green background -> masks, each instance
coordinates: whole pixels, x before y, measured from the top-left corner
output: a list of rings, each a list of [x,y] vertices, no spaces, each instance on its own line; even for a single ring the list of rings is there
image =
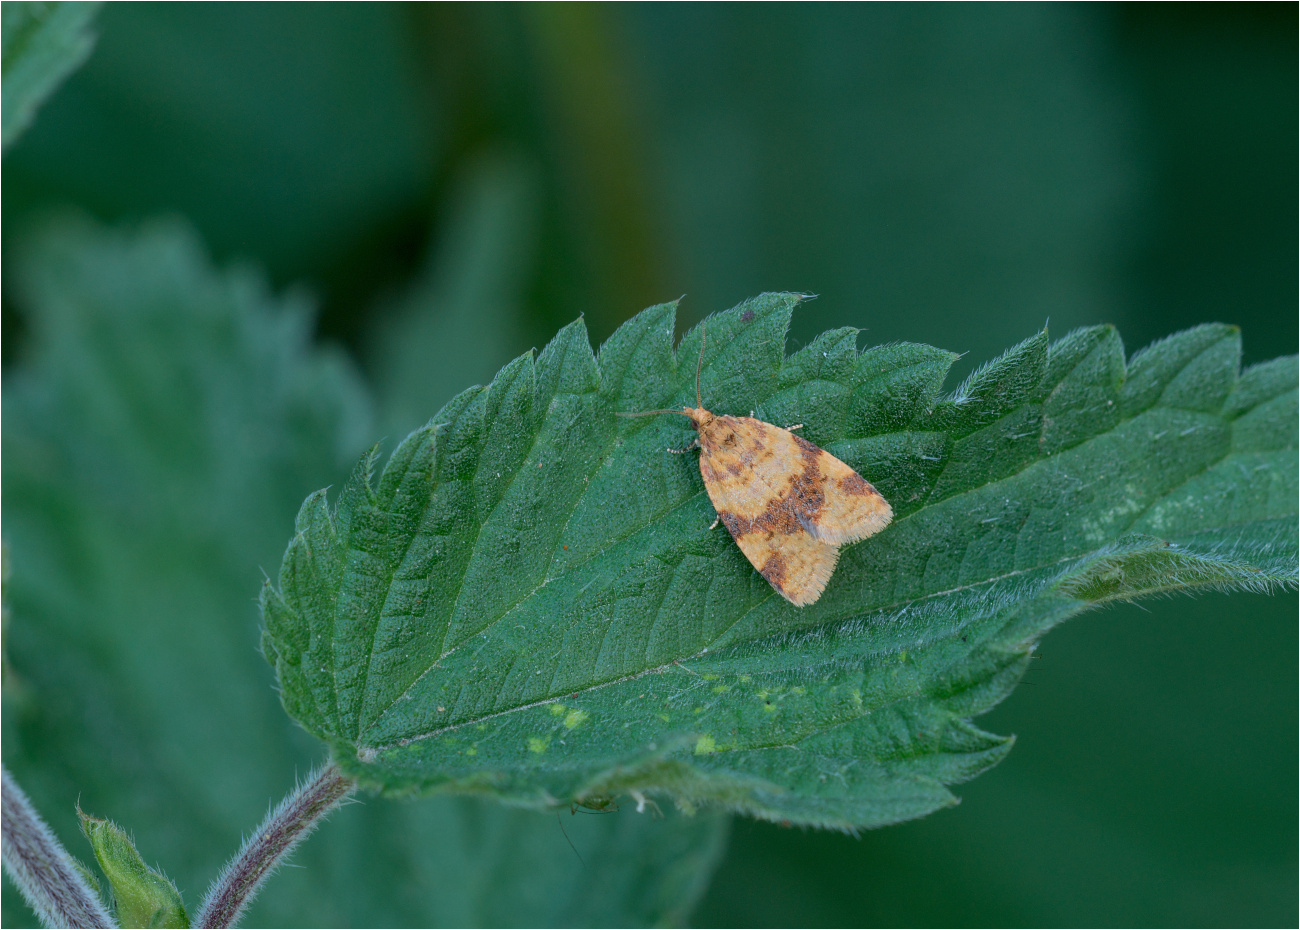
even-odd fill
[[[680,326],[766,289],[820,294],[796,315],[791,348],[832,326],[861,326],[864,345],[906,339],[966,352],[958,376],[1049,322],[1054,336],[1093,322],[1115,322],[1131,351],[1174,330],[1212,319],[1242,325],[1246,364],[1296,351],[1296,7],[1292,5],[719,6],[187,5],[125,3],[103,9],[96,52],[51,100],[4,161],[4,260],[46,210],[70,204],[113,223],[177,212],[194,224],[220,264],[245,258],[263,265],[277,288],[306,283],[320,301],[320,336],[351,351],[382,402],[376,436],[396,437],[422,422],[451,396],[583,313],[596,342],[640,308],[685,293]],[[980,726],[1020,738],[1006,762],[961,790],[963,805],[918,822],[847,838],[742,822],[694,919],[698,925],[1031,924],[1256,925],[1296,923],[1296,595],[1181,597],[1089,614],[1048,636],[1024,685]],[[308,845],[367,841],[384,858],[382,830],[356,828],[357,818],[406,818],[400,804],[372,802],[329,823]],[[20,778],[41,805],[71,805],[83,785],[36,791],[41,751],[28,734]],[[427,366],[410,372],[385,366],[386,345],[415,331],[430,345]],[[29,324],[5,287],[4,363],[21,367]],[[5,885],[5,924],[30,920]],[[149,824],[127,823],[151,861]],[[269,795],[241,800],[251,827]],[[94,812],[116,817],[104,794]]]

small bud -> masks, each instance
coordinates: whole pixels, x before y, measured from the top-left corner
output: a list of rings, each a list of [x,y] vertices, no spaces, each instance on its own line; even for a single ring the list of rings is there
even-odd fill
[[[173,883],[163,875],[145,865],[129,836],[113,822],[85,814],[77,807],[82,829],[91,844],[97,860],[111,887],[118,923],[125,928],[189,928],[190,924],[179,892]]]

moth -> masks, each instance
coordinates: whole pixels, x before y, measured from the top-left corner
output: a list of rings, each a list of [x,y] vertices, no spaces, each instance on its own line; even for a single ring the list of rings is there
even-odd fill
[[[671,413],[688,416],[698,435],[690,448],[700,448],[699,466],[705,487],[719,518],[749,561],[782,597],[799,608],[818,601],[836,567],[840,546],[862,540],[884,529],[892,519],[892,509],[883,496],[851,467],[793,432],[752,417],[717,415],[704,408],[699,390],[705,342],[703,332],[696,379],[697,406],[620,415],[637,416]]]

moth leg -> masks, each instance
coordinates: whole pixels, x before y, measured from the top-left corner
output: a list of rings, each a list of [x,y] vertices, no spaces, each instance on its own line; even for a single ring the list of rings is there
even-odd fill
[[[786,431],[792,432],[796,430],[802,429],[804,425],[802,423],[786,427]]]
[[[720,522],[720,516],[714,518],[715,519],[711,525],[710,524],[709,530],[714,530]]]
[[[669,448],[667,451],[674,454],[683,454],[691,451],[699,446],[699,440],[697,436],[690,445],[682,449],[675,449]]]

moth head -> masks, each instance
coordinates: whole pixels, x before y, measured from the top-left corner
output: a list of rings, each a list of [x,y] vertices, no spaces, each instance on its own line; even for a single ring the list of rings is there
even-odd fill
[[[716,419],[715,415],[702,407],[692,408],[686,407],[680,412],[691,420],[694,427],[697,431],[705,431]]]

